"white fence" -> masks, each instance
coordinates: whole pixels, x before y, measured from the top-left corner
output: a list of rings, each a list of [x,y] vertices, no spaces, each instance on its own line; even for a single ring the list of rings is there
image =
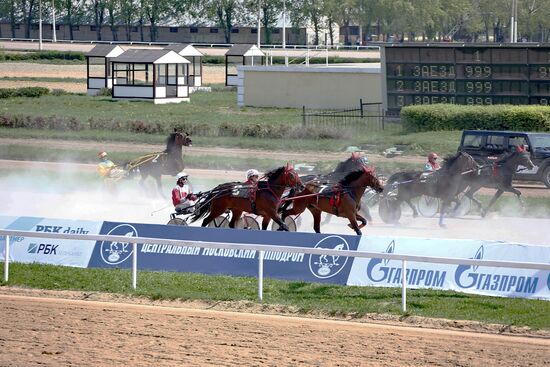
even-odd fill
[[[10,236],[63,239],[71,240],[106,241],[128,243],[132,243],[133,248],[132,255],[132,286],[135,290],[137,286],[137,243],[144,243],[179,246],[198,247],[220,249],[237,249],[258,251],[258,299],[263,300],[263,256],[266,251],[350,257],[387,259],[392,260],[400,260],[402,264],[402,311],[406,313],[406,261],[434,263],[481,266],[527,269],[544,270],[550,270],[550,263],[515,262],[507,261],[433,257],[427,256],[403,255],[392,253],[385,253],[345,250],[340,250],[271,245],[258,245],[217,242],[187,241],[141,237],[133,237],[106,235],[87,235],[51,233],[11,230],[0,230],[0,236],[6,236],[4,275],[4,283],[9,280],[9,270]]]

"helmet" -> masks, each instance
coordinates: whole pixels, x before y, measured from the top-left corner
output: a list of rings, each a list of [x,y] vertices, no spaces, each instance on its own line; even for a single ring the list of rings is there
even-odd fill
[[[176,179],[177,177],[177,181],[178,181],[182,178],[187,178],[188,176],[188,175],[185,171],[181,171],[181,172],[177,174]]]
[[[429,160],[433,160],[438,158],[438,155],[436,153],[432,152],[430,154],[429,152],[428,159]]]
[[[249,169],[246,173],[246,178],[248,179],[253,176],[259,176],[259,172],[255,169]]]
[[[99,159],[100,158],[105,158],[107,155],[108,154],[104,151],[100,152],[98,154]]]

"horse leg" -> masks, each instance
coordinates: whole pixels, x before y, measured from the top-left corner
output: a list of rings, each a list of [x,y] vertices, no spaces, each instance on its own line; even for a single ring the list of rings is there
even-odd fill
[[[507,191],[511,192],[516,195],[517,198],[519,202],[522,209],[523,211],[525,208],[525,204],[522,198],[521,193],[520,191],[512,187]]]
[[[243,211],[241,210],[235,209],[231,209],[232,215],[232,217],[229,223],[229,227],[234,229],[237,222],[241,217]]]
[[[418,217],[419,215],[417,209],[411,201],[410,198],[403,199],[410,207],[413,211],[413,217]]]
[[[450,206],[450,204],[447,200],[443,201],[442,200],[441,207],[439,222],[439,226],[443,228],[446,228],[446,226],[443,222],[445,213],[447,209],[448,206]]]
[[[314,231],[317,233],[321,233],[320,231],[321,215],[321,211],[318,209],[314,207],[308,207],[308,208],[312,214],[314,221],[313,228],[314,226]]]
[[[269,210],[268,210],[262,222],[262,229],[266,231],[270,221],[271,220],[272,220],[276,222],[279,226],[279,231],[289,231],[288,227],[285,223],[277,214],[276,210],[275,209],[271,209]]]
[[[362,235],[362,233],[357,222],[357,216],[352,211],[347,217],[350,223],[350,227],[355,231],[357,235]],[[361,217],[363,221],[364,221],[364,218]],[[366,224],[366,220],[364,223]]]
[[[498,199],[503,193],[504,192],[500,187],[494,195],[487,207],[483,210],[482,211],[481,216],[484,217],[486,216],[489,211],[489,210],[491,207]]]
[[[264,216],[262,220],[262,230],[267,230],[268,227],[271,220],[271,218],[267,216]],[[279,229],[280,231],[282,227],[279,227]]]
[[[359,225],[359,228],[362,228],[366,226],[368,222],[368,219],[367,219],[358,213],[356,213],[356,219],[360,221],[361,223],[361,225]]]

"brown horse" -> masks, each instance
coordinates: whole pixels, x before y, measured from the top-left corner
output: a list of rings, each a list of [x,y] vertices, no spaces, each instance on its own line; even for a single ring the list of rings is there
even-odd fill
[[[145,180],[150,176],[156,181],[158,193],[163,196],[161,181],[161,175],[175,175],[184,169],[184,164],[182,154],[182,146],[192,146],[192,141],[188,133],[185,134],[175,131],[166,138],[166,149],[162,152],[152,153],[138,158],[126,163],[125,167],[129,172],[131,177],[138,174],[141,176],[140,185],[145,188]]]
[[[348,218],[351,227],[358,235],[362,234],[360,227],[357,222],[357,218],[362,222],[362,226],[366,225],[367,221],[358,212],[360,208],[360,201],[367,187],[371,187],[378,192],[384,191],[382,185],[372,170],[364,166],[360,169],[349,173],[335,185],[326,187],[317,192],[317,188],[313,185],[306,185],[305,189],[292,198],[293,202],[291,210],[283,210],[282,221],[289,215],[296,215],[302,213],[307,207],[313,215],[315,232],[320,233],[320,221],[322,212],[326,212],[341,217]]]
[[[273,220],[280,226],[281,230],[288,231],[288,227],[281,219],[278,214],[278,209],[281,202],[281,196],[287,187],[293,188],[303,185],[299,176],[292,166],[286,165],[271,171],[265,174],[266,180],[262,180],[258,182],[257,186],[253,187],[237,182],[230,182],[219,185],[213,189],[200,195],[200,200],[197,202],[195,211],[190,218],[191,222],[194,222],[202,217],[206,216],[202,223],[202,227],[207,226],[210,222],[223,213],[229,208],[232,213],[232,217],[228,227],[233,228],[243,212],[248,212],[257,214],[263,217],[262,224],[262,229],[266,230],[271,220]]]

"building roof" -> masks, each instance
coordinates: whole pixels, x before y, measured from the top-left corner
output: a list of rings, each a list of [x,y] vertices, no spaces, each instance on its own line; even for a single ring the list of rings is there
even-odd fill
[[[119,46],[117,45],[98,44],[95,47],[85,54],[85,56],[92,57],[115,57],[119,55],[125,51]]]
[[[113,62],[134,63],[139,63],[143,64],[150,63],[156,63],[160,64],[167,63],[190,63],[189,61],[175,52],[171,50],[145,49],[129,49],[123,53],[112,60]]]
[[[237,44],[233,46],[226,52],[225,56],[265,56],[265,55],[256,45],[246,44]]]
[[[171,44],[163,48],[165,49],[172,50],[182,56],[197,56],[199,57],[204,56],[201,52],[196,49],[193,45],[189,44]]]

